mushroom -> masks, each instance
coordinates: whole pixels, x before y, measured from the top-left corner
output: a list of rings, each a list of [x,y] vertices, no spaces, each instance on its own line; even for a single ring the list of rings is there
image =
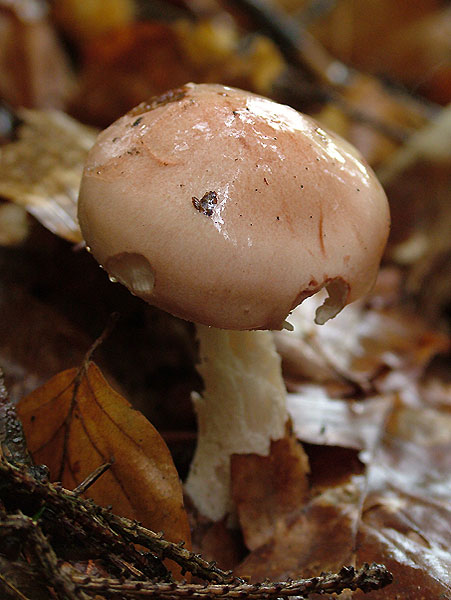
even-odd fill
[[[194,398],[199,427],[198,444],[185,488],[201,513],[216,521],[232,510],[230,495],[230,455],[235,454],[269,454],[271,442],[284,437],[288,420],[280,361],[269,330],[284,328],[288,314],[306,298],[325,288],[329,296],[316,313],[316,322],[322,324],[337,314],[345,305],[367,293],[373,285],[389,230],[389,211],[386,196],[371,170],[351,145],[292,108],[241,90],[214,84],[189,84],[139,105],[102,132],[87,159],[79,196],[79,223],[87,244],[111,277],[148,302],[197,325],[200,350],[200,370],[206,389]]]

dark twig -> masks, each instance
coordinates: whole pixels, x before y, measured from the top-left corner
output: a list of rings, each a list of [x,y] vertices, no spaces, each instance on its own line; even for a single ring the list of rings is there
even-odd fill
[[[77,486],[73,489],[73,493],[79,495],[83,494],[113,465],[114,459],[110,459],[112,460],[100,466],[96,469],[90,474]]]
[[[17,598],[20,600],[30,600],[24,595],[10,582],[0,573],[0,584],[3,584],[10,592],[12,594]]]
[[[169,583],[154,584],[150,582],[124,581],[92,578],[75,575],[73,579],[85,590],[91,593],[100,593],[107,597],[114,597],[118,595],[124,595],[128,598],[141,597],[156,597],[166,600],[175,600],[188,597],[193,599],[204,600],[209,598],[226,599],[236,598],[273,600],[295,596],[308,596],[312,594],[339,594],[346,589],[355,590],[360,589],[365,592],[382,588],[392,582],[392,577],[385,567],[375,564],[370,565],[364,564],[358,571],[352,567],[344,567],[336,574],[330,573],[312,578],[292,581],[268,582],[254,584],[242,583],[236,583],[231,585],[217,584],[204,585],[200,584],[183,584]]]
[[[28,450],[22,425],[17,415],[14,405],[10,402],[4,382],[3,373],[0,368],[0,448],[3,455],[10,463],[18,466],[22,465],[28,468],[34,477],[40,480],[45,480],[48,475],[48,470],[44,465],[36,466],[34,464]]]
[[[17,465],[24,465],[28,467],[32,467],[32,462],[31,457],[28,451],[22,426],[17,416],[14,406],[9,400],[7,391],[4,382],[3,372],[0,369],[0,444],[3,454],[8,461]]]
[[[366,565],[356,572],[352,567],[343,568],[338,574],[330,574],[308,580],[278,583],[248,584],[243,580],[233,576],[231,572],[225,572],[186,549],[180,544],[175,544],[164,539],[162,533],[155,533],[128,519],[119,517],[70,491],[58,488],[47,482],[39,482],[30,477],[24,470],[13,467],[2,460],[0,464],[0,479],[9,480],[23,494],[26,490],[45,502],[48,508],[42,518],[43,523],[47,512],[64,527],[74,522],[101,547],[108,548],[107,552],[117,553],[127,560],[124,550],[134,543],[144,546],[160,560],[168,558],[178,563],[183,569],[203,578],[212,584],[196,586],[150,581],[102,579],[74,576],[73,581],[82,586],[90,593],[98,592],[111,597],[123,594],[128,596],[145,595],[150,598],[153,594],[167,599],[186,596],[195,598],[224,597],[272,598],[305,594],[337,592],[346,588],[367,590],[379,588],[391,582],[391,576],[383,566]],[[140,567],[140,562],[132,562]]]
[[[82,498],[72,492],[54,484],[39,482],[24,469],[15,467],[0,459],[0,483],[14,491],[14,495],[21,497],[32,497],[37,506],[45,506],[41,519],[48,531],[52,532],[55,536],[65,532],[67,539],[75,540],[78,545],[91,549],[95,554],[102,557],[106,564],[113,568],[117,566],[117,556],[133,564],[142,571],[145,576],[152,578],[156,576],[162,577],[162,570],[166,571],[163,564],[153,556],[143,554],[113,531],[109,527],[102,517],[101,512],[108,513],[107,509],[102,509],[90,501]]]
[[[42,532],[38,524],[29,517],[22,514],[17,514],[3,518],[0,522],[0,528],[4,536],[12,536],[18,532],[22,534],[26,533],[26,551],[32,557],[40,572],[48,581],[49,586],[60,592],[63,596],[69,600],[87,600],[87,596],[69,576],[59,568],[59,561],[53,549]]]
[[[227,598],[271,599],[317,593],[338,593],[347,588],[368,591],[388,585],[391,581],[391,574],[381,565],[365,565],[357,571],[352,567],[344,567],[338,574],[323,574],[319,577],[303,580],[273,583],[251,584],[217,568],[215,564],[207,562],[197,555],[184,548],[182,544],[175,544],[164,539],[162,533],[155,533],[128,519],[119,517],[72,492],[50,483],[35,480],[24,467],[15,467],[2,458],[0,464],[0,483],[3,488],[11,487],[19,499],[32,495],[36,504],[45,506],[39,525],[29,517],[19,514],[1,516],[0,527],[6,535],[14,537],[14,533],[25,535],[25,547],[53,588],[60,591],[63,597],[72,600],[83,600],[89,595],[98,593],[107,598],[122,596],[133,598],[139,596],[164,598],[169,600],[186,597],[205,599],[210,597]],[[133,579],[103,579],[61,572],[57,555],[42,531],[55,530],[55,521],[62,532],[89,537],[89,546],[103,552],[104,563],[123,567]],[[146,555],[137,552],[134,543],[147,547],[156,562],[170,557],[184,569],[208,581],[205,585],[185,584],[156,580],[149,571],[150,566],[146,561]]]

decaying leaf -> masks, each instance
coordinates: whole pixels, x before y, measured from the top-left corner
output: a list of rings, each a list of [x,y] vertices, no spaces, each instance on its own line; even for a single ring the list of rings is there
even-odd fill
[[[292,381],[292,388],[296,388],[294,381],[310,377],[314,382],[335,381],[350,382],[366,390],[372,390],[376,378],[386,371],[405,372],[418,375],[436,353],[446,351],[448,347],[447,336],[436,331],[432,331],[418,315],[404,308],[400,309],[390,296],[396,286],[390,285],[388,291],[383,288],[384,271],[380,278],[381,283],[367,303],[357,302],[345,308],[336,318],[321,326],[314,324],[315,309],[322,303],[321,293],[309,298],[293,311],[289,319],[294,327],[293,333],[285,330],[275,333],[277,346],[283,358],[284,368]]]
[[[43,463],[49,467],[52,478],[61,481],[64,487],[73,489],[98,467],[104,463],[112,461],[112,466],[89,490],[88,495],[101,505],[112,505],[113,511],[117,514],[141,521],[145,526],[156,531],[163,530],[168,540],[189,542],[190,536],[187,518],[183,505],[182,488],[168,449],[159,434],[147,420],[107,384],[100,371],[92,362],[79,370],[71,369],[60,373],[18,404],[18,413],[23,423],[29,448],[36,463]]]
[[[57,111],[39,111],[22,109],[17,113],[23,122],[18,131],[18,140],[0,147],[0,195],[24,207],[49,230],[72,242],[81,242],[81,237],[76,216],[78,193],[84,161],[87,153],[95,140],[95,131],[79,123],[65,114]]]
[[[307,384],[298,386],[297,392],[288,394],[287,405],[297,438],[301,441],[319,445],[335,446],[360,450],[372,448],[376,442],[387,412],[391,404],[391,398],[382,396],[369,398],[363,401],[359,400],[332,398],[328,396],[325,387],[317,384]]]
[[[383,561],[393,572],[395,580],[389,595],[382,591],[373,597],[386,599],[395,597],[412,600],[423,598],[451,598],[451,423],[450,414],[421,403],[421,398],[418,406],[409,406],[400,399],[395,405],[378,447],[368,463],[364,502],[356,549],[357,563],[371,555],[372,559]]]
[[[239,567],[238,573],[258,580],[264,571],[269,578],[297,577],[300,573],[307,574],[319,569],[335,568],[339,563],[359,563],[369,560],[381,561],[393,572],[394,582],[389,591],[372,592],[368,597],[383,600],[397,598],[404,600],[451,598],[451,423],[449,413],[449,402],[430,403],[420,387],[417,395],[393,396],[389,403],[386,419],[380,421],[377,439],[372,449],[366,450],[359,455],[366,468],[362,474],[349,474],[348,478],[338,486],[322,489],[305,508],[299,510],[279,535],[252,552]],[[334,452],[332,448],[326,469],[334,471]],[[354,592],[353,597],[362,598],[360,592]]]
[[[299,443],[289,433],[283,438],[272,442],[269,456],[260,456],[255,454],[233,455],[231,461],[231,477],[232,495],[246,546],[252,550],[259,547],[284,529],[285,522],[305,504],[309,495],[307,475],[309,470],[307,457]]]

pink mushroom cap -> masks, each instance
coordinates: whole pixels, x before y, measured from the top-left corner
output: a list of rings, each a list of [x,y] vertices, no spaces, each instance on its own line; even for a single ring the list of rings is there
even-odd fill
[[[290,311],[306,298],[326,286],[330,296],[317,312],[316,321],[321,323],[336,315],[345,305],[367,293],[373,285],[389,232],[390,217],[386,195],[369,166],[350,144],[292,108],[241,90],[213,84],[189,84],[136,107],[101,133],[88,156],[79,195],[79,221],[84,238],[96,258],[111,275],[144,300],[184,319],[224,329],[280,329]]]

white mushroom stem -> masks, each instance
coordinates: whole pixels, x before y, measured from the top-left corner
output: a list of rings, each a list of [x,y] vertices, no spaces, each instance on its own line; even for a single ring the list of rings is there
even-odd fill
[[[192,394],[198,421],[198,440],[195,454],[186,484],[186,490],[202,515],[216,521],[233,512],[230,490],[230,458],[232,454],[248,454],[269,455],[271,441],[283,438],[288,417],[286,406],[286,390],[281,373],[281,361],[275,347],[272,335],[269,331],[231,331],[197,325],[200,359],[198,370],[204,381],[204,391],[202,395]]]

